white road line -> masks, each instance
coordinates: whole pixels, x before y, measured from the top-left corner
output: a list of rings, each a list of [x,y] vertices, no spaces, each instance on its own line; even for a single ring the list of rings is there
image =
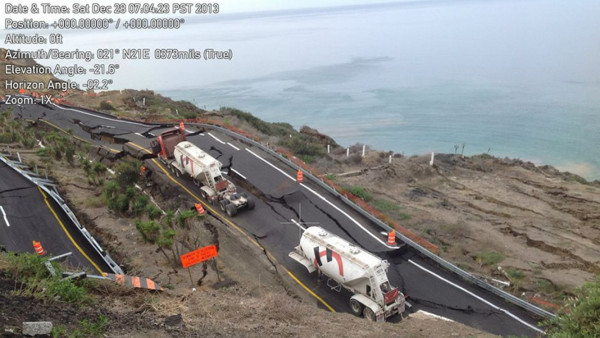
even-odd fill
[[[80,110],[69,108],[65,108],[55,104],[56,103],[52,103],[52,105],[53,105],[60,109],[72,111],[91,116],[106,120],[119,122],[137,125],[143,126],[147,127],[147,125],[139,123],[123,120],[116,119],[114,118],[110,118],[102,116],[95,114],[85,112]]]
[[[428,270],[409,259],[408,261],[420,269],[457,288],[463,291],[484,303],[485,303],[495,309],[501,311],[525,325],[534,330],[540,333],[545,334],[544,330],[541,330],[535,326],[530,324],[508,311],[495,305],[481,297],[454,283],[440,276],[433,272]]]
[[[247,178],[241,174],[241,173],[236,170],[232,168],[231,167],[231,171],[232,171],[234,172],[245,180],[247,180]]]
[[[213,135],[209,132],[208,135],[212,137],[214,139],[222,144],[224,144],[226,143],[222,141]]]
[[[198,134],[201,136],[205,136],[205,134],[203,133]]]
[[[137,135],[141,137],[143,137],[145,136],[140,133],[137,132],[133,134]]]
[[[229,142],[227,142],[228,145],[235,149],[239,151],[240,149],[234,145]]]
[[[395,246],[391,246],[389,245],[374,234],[369,231],[362,225],[348,214],[336,206],[324,197],[319,194],[315,191],[308,187],[302,183],[299,184],[330,205],[344,215],[368,234],[383,245],[388,248],[392,249],[396,249],[399,247]]]
[[[448,318],[441,316],[428,312],[422,310],[418,310],[415,314],[415,315],[422,314],[427,316],[445,321],[451,322],[455,322],[454,321]]]
[[[279,168],[269,162],[263,158],[258,155],[247,148],[245,149],[256,157],[283,174],[293,181],[297,181],[294,178]]]
[[[2,212],[4,220],[6,223],[7,227],[10,227],[10,225],[8,221],[7,216],[2,206],[0,206],[0,211]]]
[[[290,220],[299,227],[303,229],[304,230],[305,230],[307,229],[295,220],[293,219]]]

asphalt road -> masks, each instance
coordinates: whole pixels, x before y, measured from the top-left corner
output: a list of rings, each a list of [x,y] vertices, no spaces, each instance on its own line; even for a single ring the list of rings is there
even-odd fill
[[[85,271],[96,274],[102,271],[112,272],[101,257],[91,246],[55,201],[35,185],[3,162],[0,163],[0,242],[8,251],[19,252],[34,252],[32,241],[39,241],[48,255],[55,256],[68,252],[73,254],[65,259],[74,271]]]
[[[391,284],[400,287],[412,305],[411,311],[422,310],[442,316],[494,334],[535,336],[540,333],[536,323],[538,318],[490,293],[463,281],[458,277],[440,268],[434,263],[420,256],[412,249],[394,250],[387,246],[378,226],[346,206],[334,196],[305,180],[304,184],[295,183],[295,171],[276,159],[256,148],[250,147],[217,131],[188,137],[190,141],[220,160],[226,166],[231,165],[235,173],[230,174],[238,186],[248,189],[257,197],[256,210],[242,212],[232,219],[251,238],[270,252],[284,267],[309,293],[313,293],[318,306],[330,310],[349,312],[348,301],[351,294],[344,290],[339,293],[328,288],[325,281],[318,282],[315,274],[310,275],[304,267],[289,258],[288,254],[299,243],[299,230],[292,220],[298,221],[301,213],[301,221],[308,226],[318,225],[388,260],[391,264],[388,274]],[[104,143],[98,135],[102,133],[115,134],[146,149],[161,129],[137,123],[119,120],[87,110],[55,108],[51,109],[37,105],[23,107],[15,110],[21,117],[35,119],[41,118],[64,130],[71,130],[75,136],[119,150],[121,145]],[[197,195],[197,189],[190,181],[179,179],[179,184]],[[394,316],[391,321],[400,321],[400,316]]]

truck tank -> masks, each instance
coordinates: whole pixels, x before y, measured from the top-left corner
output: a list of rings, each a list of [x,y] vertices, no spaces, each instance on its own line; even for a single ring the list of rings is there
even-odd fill
[[[302,235],[299,244],[289,256],[307,268],[309,272],[319,271],[330,279],[327,284],[333,289],[338,291],[343,287],[354,293],[350,300],[350,307],[353,313],[358,316],[362,315],[372,320],[382,320],[395,314],[404,312],[405,308],[404,295],[396,288],[391,286],[387,277],[388,262],[373,254],[335,235],[331,234],[321,227],[312,226],[306,229]],[[329,285],[332,279],[338,285]]]

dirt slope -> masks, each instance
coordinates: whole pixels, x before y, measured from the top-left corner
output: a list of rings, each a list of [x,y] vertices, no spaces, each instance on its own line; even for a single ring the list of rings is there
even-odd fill
[[[459,155],[440,155],[436,156],[434,166],[429,165],[430,157],[395,158],[391,164],[384,164],[375,156],[364,160],[362,167],[378,167],[359,174],[339,177],[338,182],[351,186],[361,186],[373,195],[373,199],[390,201],[401,208],[400,217],[394,216],[406,227],[417,230],[422,235],[440,246],[442,256],[477,274],[511,282],[509,290],[527,298],[536,295],[559,303],[565,293],[600,274],[600,182],[589,183],[577,176],[560,172],[548,166],[539,167],[516,160],[500,159],[485,155],[463,158]]]

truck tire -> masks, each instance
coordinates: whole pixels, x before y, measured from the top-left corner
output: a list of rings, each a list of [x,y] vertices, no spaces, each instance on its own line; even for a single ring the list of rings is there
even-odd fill
[[[219,203],[221,211],[226,212],[226,207],[229,203],[229,201],[225,199],[224,199],[220,201],[219,202]]]
[[[363,314],[366,319],[370,321],[376,321],[376,318],[374,312],[370,308],[365,306],[364,309]]]
[[[174,171],[175,169],[175,175],[177,178],[181,177],[181,173],[180,170],[175,168]]]
[[[237,213],[238,209],[237,208],[234,204],[227,204],[226,207],[226,212],[229,217],[234,217]]]
[[[363,310],[364,306],[361,303],[354,299],[351,299],[349,303],[351,311],[354,315],[359,317],[363,314]]]
[[[250,210],[254,209],[255,205],[255,202],[252,198],[248,198],[247,201],[247,209]]]

